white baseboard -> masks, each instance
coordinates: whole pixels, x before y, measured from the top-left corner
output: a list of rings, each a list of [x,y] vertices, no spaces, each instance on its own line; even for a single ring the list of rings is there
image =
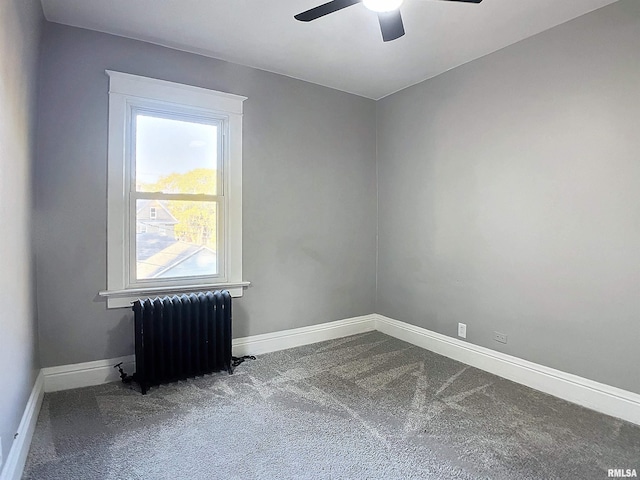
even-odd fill
[[[234,356],[248,355],[257,355],[334,339],[375,330],[376,315],[372,314],[353,318],[329,322],[313,326],[298,328],[277,332],[234,339],[232,343]]]
[[[0,480],[20,480],[22,475],[31,443],[44,395],[44,379],[41,371],[37,377],[20,422],[17,432],[17,436],[13,442],[2,471],[0,474]]]
[[[372,314],[312,326],[234,339],[232,344],[234,356],[257,355],[376,330],[420,347],[516,382],[602,413],[626,420],[640,425],[640,395],[508,355],[376,314]],[[122,361],[124,370],[129,374],[135,371],[134,356],[42,369],[45,391],[50,392],[96,385],[119,380],[119,375],[112,366]]]
[[[375,315],[367,315],[361,317],[357,317],[305,327],[271,333],[240,338],[232,340],[233,354],[239,356],[252,354],[257,355],[338,338],[374,330]],[[132,374],[135,370],[135,356],[129,356],[83,363],[44,368],[42,372],[44,376],[44,389],[47,393],[102,384],[119,380],[119,373],[113,366],[121,362],[125,372]]]
[[[416,326],[375,314],[375,326],[378,331],[428,350],[535,389],[602,413],[640,425],[640,395],[581,377],[531,362],[483,347],[475,345]]]
[[[44,389],[45,393],[97,385],[111,382],[119,380],[119,371],[113,367],[121,361],[123,370],[131,375],[135,370],[135,356],[128,356],[90,362],[60,366],[43,368],[42,371],[44,378]]]

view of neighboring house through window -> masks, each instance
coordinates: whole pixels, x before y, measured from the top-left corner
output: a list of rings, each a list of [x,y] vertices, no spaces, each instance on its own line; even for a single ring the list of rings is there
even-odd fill
[[[135,242],[131,246],[136,265],[133,282],[168,278],[216,276],[220,270],[219,254],[223,247],[219,214],[223,200],[221,167],[221,120],[137,109],[133,113],[135,138],[132,162],[135,166],[131,181],[132,185],[131,198],[135,205],[135,225],[131,230],[137,232]]]

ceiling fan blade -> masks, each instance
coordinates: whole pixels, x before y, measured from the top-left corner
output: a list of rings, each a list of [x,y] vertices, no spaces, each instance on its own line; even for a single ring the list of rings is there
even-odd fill
[[[475,3],[477,4],[482,2],[484,0],[446,0],[449,1],[463,2],[468,3]]]
[[[405,32],[401,15],[399,10],[388,12],[379,12],[378,15],[380,26],[384,42],[392,41],[404,35]]]
[[[301,13],[294,16],[295,19],[300,21],[307,22],[311,21],[326,15],[351,6],[361,2],[361,0],[334,0],[314,8]]]

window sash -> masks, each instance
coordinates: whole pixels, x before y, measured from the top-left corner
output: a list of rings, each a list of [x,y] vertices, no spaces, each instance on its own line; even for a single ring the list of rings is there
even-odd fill
[[[228,127],[228,117],[209,112],[204,113],[190,107],[178,106],[144,99],[128,101],[126,131],[128,148],[125,154],[125,170],[126,184],[130,187],[127,202],[128,220],[126,224],[124,251],[129,253],[125,257],[125,288],[134,288],[155,287],[190,284],[195,285],[227,281],[226,227],[228,220],[226,213],[228,209],[224,193],[228,187],[226,183],[225,166],[228,162],[225,140]],[[137,219],[136,210],[137,200],[164,200],[208,202],[217,204],[216,213],[216,265],[217,273],[213,275],[198,275],[164,278],[137,279]],[[136,117],[139,113],[159,118],[164,118],[216,126],[217,137],[216,186],[217,195],[185,193],[143,192],[137,190],[136,173]]]
[[[216,184],[216,195],[224,195],[226,186],[224,169],[226,150],[224,140],[229,127],[228,117],[210,112],[201,112],[191,107],[172,105],[145,99],[128,102],[127,128],[129,137],[127,153],[128,181],[130,192],[137,191],[136,178],[136,154],[135,150],[137,135],[137,115],[146,115],[161,119],[176,120],[192,123],[198,123],[216,127],[217,137]]]
[[[127,269],[129,275],[127,288],[139,288],[147,286],[161,286],[182,285],[189,283],[194,285],[211,283],[213,281],[227,281],[226,269],[224,211],[224,198],[220,196],[187,195],[183,194],[177,195],[149,194],[142,195],[132,192],[130,198],[129,206],[128,239],[128,252],[129,250]],[[137,200],[144,199],[150,196],[159,201],[166,200],[192,201],[212,204],[216,204],[216,265],[217,273],[213,275],[202,275],[180,276],[158,279],[160,278],[137,279]]]
[[[175,194],[159,192],[143,192],[134,191],[130,192],[130,201],[141,200],[164,200],[187,201],[224,201],[225,196],[221,195],[193,194]]]

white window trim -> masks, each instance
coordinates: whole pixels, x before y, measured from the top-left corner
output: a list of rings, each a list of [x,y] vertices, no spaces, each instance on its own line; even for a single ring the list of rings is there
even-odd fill
[[[107,290],[98,293],[107,298],[107,308],[129,307],[139,297],[162,295],[192,291],[203,291],[217,289],[226,289],[235,297],[242,296],[244,288],[251,283],[242,280],[242,126],[243,104],[247,97],[118,72],[106,70],[109,80],[108,200],[107,251]],[[184,106],[211,114],[221,115],[228,119],[228,129],[225,141],[229,153],[223,169],[227,191],[224,234],[226,277],[218,283],[183,283],[164,286],[128,287],[128,241],[126,237],[129,227],[129,214],[127,210],[129,190],[125,161],[128,118],[131,106],[150,101]]]

